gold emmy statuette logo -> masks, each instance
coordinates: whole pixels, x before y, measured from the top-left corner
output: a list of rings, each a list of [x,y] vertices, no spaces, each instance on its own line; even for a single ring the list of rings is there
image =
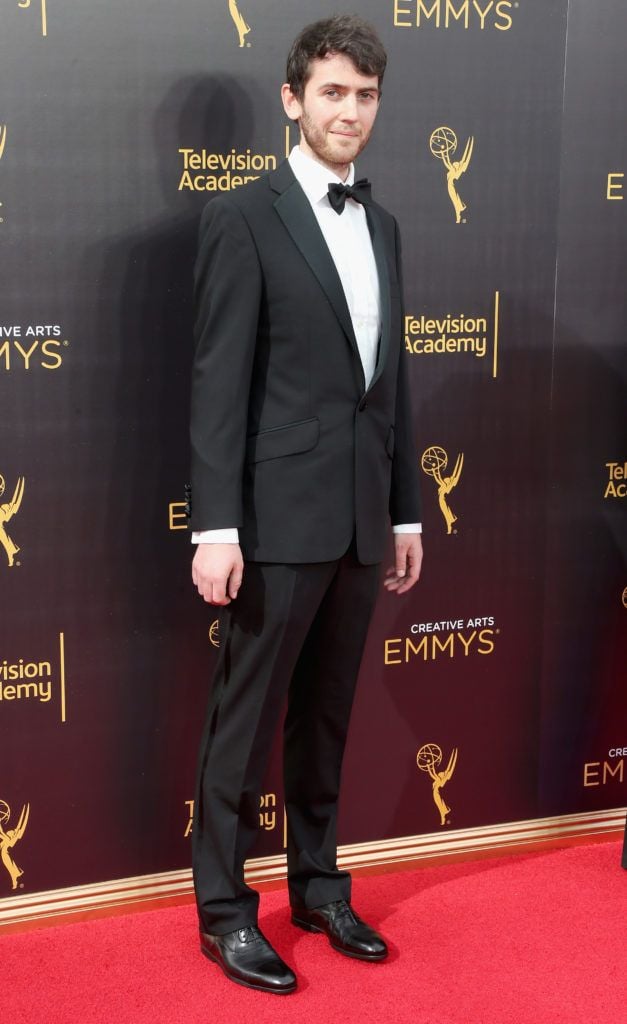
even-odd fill
[[[237,0],[228,0],[229,11],[235,25],[238,35],[240,48],[246,46],[250,47],[250,42],[245,42],[245,36],[251,31],[250,27],[246,22],[237,5]]]
[[[43,38],[47,36],[47,0],[41,0],[41,29]],[[31,0],[18,0],[17,6],[25,11],[31,7]]]
[[[625,608],[627,608],[627,587],[623,590],[622,595],[622,603]]]
[[[448,476],[441,475],[448,465],[448,455],[442,447],[436,446],[430,446],[423,454],[421,460],[421,467],[426,474],[432,476],[438,485],[438,502],[447,526],[447,534],[451,534],[453,523],[457,522],[457,517],[447,503],[446,498],[458,483],[462,472],[464,456],[461,452],[457,457],[453,472]]]
[[[4,152],[5,144],[6,142],[7,128],[6,124],[0,124],[0,160]]]
[[[436,744],[429,743],[422,746],[417,753],[417,766],[422,771],[428,773],[433,783],[433,800],[440,814],[440,825],[451,824],[447,817],[451,810],[445,802],[440,791],[453,775],[457,761],[458,749],[454,748],[451,754],[446,770],[438,772],[436,770],[441,763],[443,755],[440,747]]]
[[[19,477],[11,501],[0,505],[0,543],[4,548],[7,555],[9,568],[15,564],[15,555],[19,552],[19,548],[8,535],[5,527],[19,510],[22,502],[24,491],[24,477]],[[0,497],[1,499],[5,491],[5,483],[4,478],[0,475]]]
[[[209,633],[208,634],[210,643],[215,647],[219,648],[220,644],[219,631],[219,620],[217,619],[212,622],[212,623],[209,629]]]
[[[446,168],[447,187],[449,196],[455,211],[456,223],[462,223],[461,213],[466,209],[466,205],[462,200],[456,189],[455,184],[467,169],[471,159],[475,139],[472,136],[468,138],[462,158],[458,160],[451,160],[451,156],[455,153],[458,143],[457,137],[452,129],[442,126],[434,130],[430,136],[429,145],[432,155],[441,160]]]
[[[29,819],[29,804],[24,805],[16,827],[11,829],[7,828],[11,813],[9,805],[4,801],[0,799],[0,858],[11,879],[13,891],[18,888],[18,879],[23,875],[23,871],[18,867],[13,859],[11,852],[16,843],[23,837]]]

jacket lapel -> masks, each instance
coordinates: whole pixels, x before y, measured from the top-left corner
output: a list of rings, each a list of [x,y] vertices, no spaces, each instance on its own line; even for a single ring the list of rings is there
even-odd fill
[[[385,365],[389,348],[391,325],[391,304],[389,270],[380,218],[377,211],[371,204],[365,206],[367,221],[371,237],[379,281],[381,312],[381,337],[377,361],[374,373],[368,389],[372,388],[380,376]]]
[[[339,321],[356,357],[364,387],[363,369],[349,311],[340,278],[308,199],[296,179],[287,160],[278,169],[270,174],[270,184],[273,190],[278,193],[274,206],[294,242],[320,283]],[[382,324],[380,347],[374,374],[368,390],[376,383],[384,368],[389,347],[391,307],[388,263],[380,218],[375,208],[368,204],[365,208],[379,280]]]
[[[270,176],[271,187],[280,193],[273,204],[294,242],[318,280],[326,295],[361,366],[357,344],[348,307],[340,278],[308,199],[294,176],[287,162]]]

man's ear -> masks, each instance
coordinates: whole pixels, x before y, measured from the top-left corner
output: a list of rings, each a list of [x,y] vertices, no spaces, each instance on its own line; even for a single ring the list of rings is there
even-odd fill
[[[289,84],[284,83],[281,88],[281,97],[286,115],[291,120],[297,121],[302,116],[302,107],[300,102],[292,92]]]

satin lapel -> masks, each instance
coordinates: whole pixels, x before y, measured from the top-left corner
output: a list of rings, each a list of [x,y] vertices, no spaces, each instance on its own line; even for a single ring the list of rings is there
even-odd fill
[[[388,262],[380,219],[376,210],[370,205],[365,206],[368,225],[370,231],[379,281],[381,310],[381,338],[377,362],[374,374],[368,390],[372,388],[380,376],[385,365],[390,344],[391,314],[390,284]]]
[[[274,206],[299,250],[309,265],[326,294],[333,309],[361,365],[355,336],[347,303],[338,273],[310,204],[298,183],[295,181],[275,199]]]

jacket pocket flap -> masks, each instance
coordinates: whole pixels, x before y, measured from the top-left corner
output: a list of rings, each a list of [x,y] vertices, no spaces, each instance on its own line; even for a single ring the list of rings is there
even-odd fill
[[[320,429],[318,417],[292,423],[262,431],[255,435],[250,436],[247,441],[247,461],[252,462],[258,462],[277,458],[308,451],[314,448],[318,443]]]

